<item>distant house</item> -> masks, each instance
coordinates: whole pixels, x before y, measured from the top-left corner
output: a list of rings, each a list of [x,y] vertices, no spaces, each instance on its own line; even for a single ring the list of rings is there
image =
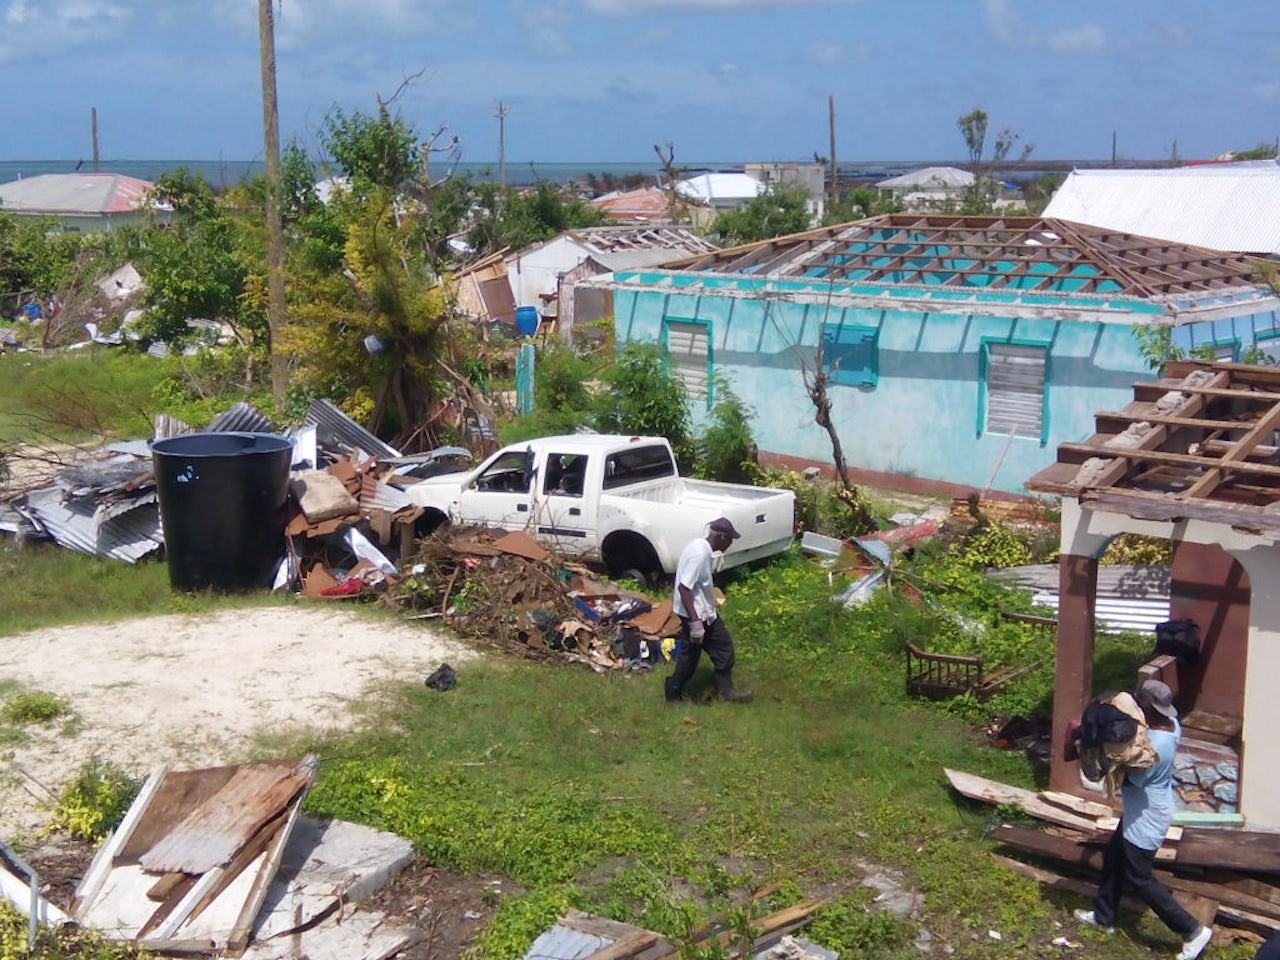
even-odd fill
[[[146,222],[149,214],[157,222],[168,223],[173,212],[159,205],[148,208],[147,193],[155,187],[151,182],[123,175],[108,173],[39,174],[0,185],[0,211],[20,216],[47,217],[56,220],[63,231],[79,233],[104,232]]]
[[[894,214],[699,255],[661,267],[628,269],[578,284],[579,302],[591,291],[603,300],[599,310],[615,317],[616,340],[663,344],[701,420],[714,406],[717,374],[756,412],[752,431],[765,458],[797,467],[832,467],[832,441],[816,420],[808,387],[818,369],[825,373],[833,419],[850,467],[866,481],[957,494],[986,489],[1021,494],[1023,481],[1051,462],[1056,445],[1091,435],[1095,410],[1123,406],[1131,397],[1132,383],[1150,371],[1134,329],[1146,326],[1170,327],[1177,345],[1234,348],[1280,336],[1280,296],[1254,281],[1255,261],[1243,256],[1173,244],[1045,218]]]
[[[653,186],[646,186],[633,190],[611,193],[591,200],[590,204],[601,211],[612,220],[649,221],[664,220],[669,217],[669,192]]]
[[[883,194],[892,195],[907,209],[936,210],[958,206],[975,184],[975,175],[969,171],[953,167],[923,167],[922,169],[882,180],[873,185]],[[999,183],[995,204],[997,209],[1020,205],[1022,201],[1021,192],[1015,185]]]
[[[797,187],[803,189],[807,197],[806,208],[814,225],[820,222],[825,213],[826,185],[827,168],[825,164],[816,162],[749,162],[744,165],[744,172],[770,187],[774,186]]]
[[[691,220],[696,227],[706,227],[721,213],[742,208],[748,201],[764,193],[767,188],[764,181],[746,173],[729,172],[703,174],[679,181],[676,186],[676,190],[686,203]]]
[[[509,256],[505,260],[507,276],[515,306],[535,306],[544,317],[556,316],[560,335],[569,336],[576,320],[587,322],[602,317],[600,298],[589,294],[585,305],[578,300],[573,287],[580,280],[619,270],[631,270],[655,265],[716,249],[713,245],[685,226],[637,226],[602,227],[573,230]]]
[[[1280,166],[1274,161],[1223,163],[1156,169],[1105,169],[1072,171],[1053,197],[1043,215],[1202,247],[1280,257]]]

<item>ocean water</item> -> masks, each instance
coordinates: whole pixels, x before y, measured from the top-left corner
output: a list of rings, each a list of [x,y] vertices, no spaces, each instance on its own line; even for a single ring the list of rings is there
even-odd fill
[[[202,175],[215,188],[227,187],[264,172],[263,161],[225,160],[100,160],[99,170],[153,181],[162,175],[183,168]],[[647,162],[615,163],[596,162],[552,163],[507,161],[505,173],[508,185],[527,186],[542,181],[565,183],[580,177],[609,173],[619,177],[635,174],[657,176],[662,170],[656,159]],[[0,183],[47,173],[91,172],[93,166],[86,161],[68,160],[0,160]],[[896,161],[869,161],[840,163],[842,179],[881,179],[924,166],[926,162]],[[498,181],[497,162],[470,162],[453,165],[456,172],[481,181]],[[715,162],[681,163],[681,169],[691,175],[711,171],[742,170],[742,162]],[[442,176],[449,166],[437,160],[430,169],[433,177]]]

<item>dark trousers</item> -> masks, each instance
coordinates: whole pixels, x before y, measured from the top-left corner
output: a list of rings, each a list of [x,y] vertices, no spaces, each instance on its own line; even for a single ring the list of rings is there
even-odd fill
[[[1104,853],[1103,877],[1094,900],[1095,921],[1102,926],[1115,926],[1118,907],[1126,884],[1152,909],[1164,924],[1184,939],[1188,939],[1200,929],[1200,923],[1175,901],[1169,890],[1154,876],[1155,851],[1142,849],[1124,840],[1121,825],[1117,827]]]
[[[705,650],[713,665],[715,686],[722,695],[734,689],[731,674],[736,661],[733,641],[722,618],[718,617],[712,621],[704,621],[705,634],[701,643],[696,645],[689,636],[689,620],[681,617],[681,630],[677,646],[677,655],[674,671],[667,680],[667,694],[679,695],[696,670],[701,653]]]

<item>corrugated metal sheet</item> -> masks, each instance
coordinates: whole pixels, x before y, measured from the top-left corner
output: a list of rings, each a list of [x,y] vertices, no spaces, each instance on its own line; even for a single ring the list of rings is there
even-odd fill
[[[400,451],[389,446],[359,425],[331,403],[322,399],[314,399],[309,406],[307,423],[316,425],[320,447],[338,450],[349,456],[356,448],[381,460],[401,457]]]
[[[271,419],[247,402],[239,402],[216,417],[207,428],[207,432],[239,432],[281,434],[281,430]]]
[[[874,186],[879,189],[922,188],[952,189],[971,187],[974,182],[974,176],[971,172],[952,167],[932,166],[876,182]]]
[[[143,205],[147,192],[155,186],[150,182],[123,175],[108,173],[40,174],[0,185],[0,206],[7,210],[34,213],[63,214],[95,214],[132,212]]]
[[[153,490],[128,500],[115,502],[104,508],[91,499],[66,500],[60,487],[53,486],[26,494],[25,503],[17,508],[51,536],[59,545],[93,556],[101,556],[133,563],[157,551],[164,542],[156,494]]]
[[[557,923],[555,926],[539,935],[522,960],[583,960],[611,945],[614,941],[609,938],[576,930]]]
[[[1224,165],[1151,170],[1074,170],[1055,193],[1043,216],[1218,250],[1280,255],[1280,165],[1239,167]]]
[[[1168,565],[1100,565],[1098,571],[1095,605],[1097,621],[1108,630],[1123,631],[1153,632],[1156,625],[1170,619],[1171,574]],[[993,572],[993,576],[1031,590],[1036,603],[1057,610],[1059,603],[1059,566],[1052,564],[1007,568]]]

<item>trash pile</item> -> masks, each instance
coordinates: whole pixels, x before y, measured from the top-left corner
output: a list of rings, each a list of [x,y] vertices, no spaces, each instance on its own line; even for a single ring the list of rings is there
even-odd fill
[[[171,417],[157,416],[154,439],[113,443],[93,451],[75,451],[68,464],[37,471],[15,470],[0,501],[0,531],[26,542],[50,542],[83,553],[132,563],[164,555],[165,541],[151,443],[189,436],[228,434],[274,435],[288,438],[293,446],[289,498],[284,519],[287,538],[280,557],[273,587],[305,586],[302,574],[318,565],[334,572],[331,586],[343,584],[354,574],[371,587],[380,583],[369,567],[389,576],[396,572],[395,562],[411,545],[419,511],[400,490],[386,481],[393,475],[402,482],[444,471],[461,469],[471,461],[470,450],[449,446],[416,456],[402,456],[325,400],[314,400],[302,425],[283,429],[246,402],[234,405],[200,432]],[[214,527],[222,518],[213,516],[207,524]]]
[[[658,603],[596,577],[585,567],[562,562],[525,533],[479,528],[449,528],[419,541],[412,561],[405,565],[405,577],[389,584],[380,601],[416,617],[439,618],[457,631],[525,659],[581,663],[596,671],[621,670],[647,672],[671,654],[679,624],[670,599]]]

